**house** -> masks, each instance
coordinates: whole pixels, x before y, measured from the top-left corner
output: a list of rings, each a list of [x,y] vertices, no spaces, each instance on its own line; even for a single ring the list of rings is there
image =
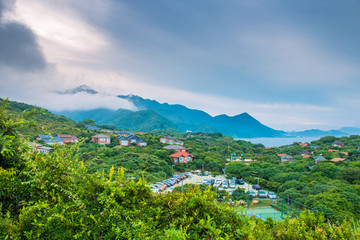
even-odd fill
[[[37,148],[37,151],[40,153],[48,153],[53,150],[53,148],[44,146],[41,146]]]
[[[61,138],[57,136],[53,137],[52,135],[38,135],[36,138],[36,140],[40,141],[41,140],[45,142],[46,144],[51,145],[55,144],[62,145],[64,142],[62,138],[61,140]]]
[[[110,144],[111,140],[112,139],[108,136],[104,134],[98,134],[94,136],[92,136],[92,141],[95,143],[106,145],[104,144]]]
[[[118,135],[118,139],[120,146],[128,146],[132,145],[141,146],[147,146],[146,140],[145,142],[142,138],[141,138],[135,135],[121,136],[123,135],[119,136]]]
[[[100,130],[97,126],[89,125],[85,125],[85,127],[89,130]]]
[[[338,152],[340,150],[334,149],[328,149],[329,152]]]
[[[294,160],[294,158],[292,156],[288,155],[285,155],[281,156],[281,162],[284,162],[289,161],[289,162]]]
[[[110,134],[114,132],[115,131],[105,129],[101,129],[100,131],[106,133],[110,133]]]
[[[316,156],[312,158],[315,160],[315,164],[320,163],[322,161],[326,161],[327,159],[320,155],[321,156]]]
[[[345,158],[333,158],[333,159],[329,161],[333,162],[344,161],[347,159]]]
[[[332,143],[332,146],[337,147],[343,147],[344,145],[344,143],[340,141],[336,141]]]
[[[193,160],[194,156],[186,152],[179,152],[175,153],[169,156],[173,159],[174,163],[187,163]]]
[[[300,146],[304,148],[305,147],[309,147],[309,144],[307,143],[300,143]]]
[[[303,155],[303,158],[310,158],[312,156],[310,155]]]
[[[280,153],[282,154],[277,154],[277,156],[281,157],[287,155],[284,153]]]
[[[70,143],[73,143],[78,142],[78,138],[75,136],[64,134],[60,134],[56,136],[59,137],[63,140],[64,145],[65,144]]]
[[[310,155],[310,152],[305,150],[302,151],[298,154],[302,156],[309,155]]]
[[[175,150],[177,152],[186,152],[186,148],[182,146],[178,145],[168,145],[163,148],[166,150]]]
[[[183,142],[172,137],[161,137],[160,140],[161,143],[164,143],[172,145],[175,144],[175,145],[179,145],[183,146]]]
[[[115,133],[115,134],[125,137],[129,136],[130,135],[134,135],[134,133],[130,131],[118,131],[116,132]]]
[[[32,152],[47,153],[48,153],[52,150],[54,149],[50,147],[46,147],[40,144],[32,142],[29,142],[28,144],[31,149]]]

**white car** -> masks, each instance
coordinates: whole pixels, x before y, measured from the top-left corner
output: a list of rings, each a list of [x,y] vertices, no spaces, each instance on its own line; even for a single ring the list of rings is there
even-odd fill
[[[222,182],[222,180],[221,179],[217,179],[214,184],[214,187],[220,187],[220,186]]]
[[[159,193],[160,192],[159,188],[155,187],[151,187],[151,191],[154,193]]]
[[[252,190],[248,191],[248,194],[254,197],[254,199],[257,195],[256,191]]]
[[[276,194],[275,196],[274,192],[268,192],[268,197],[271,199],[276,199]]]
[[[225,179],[222,183],[223,188],[226,189],[228,188],[228,181],[226,180]]]
[[[258,193],[259,197],[262,198],[267,198],[267,194],[268,195],[266,191],[264,190],[259,190]]]

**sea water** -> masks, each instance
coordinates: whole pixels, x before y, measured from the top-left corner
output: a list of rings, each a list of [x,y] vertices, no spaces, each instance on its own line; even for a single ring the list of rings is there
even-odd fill
[[[318,140],[321,138],[319,137],[295,137],[293,138],[235,138],[235,140],[242,140],[250,142],[254,144],[262,144],[266,147],[276,147],[293,144],[295,142],[299,142],[306,143],[304,142],[310,143],[311,141]]]

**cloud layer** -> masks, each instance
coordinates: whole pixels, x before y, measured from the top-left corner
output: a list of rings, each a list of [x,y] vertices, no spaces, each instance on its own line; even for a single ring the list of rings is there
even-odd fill
[[[131,93],[163,102],[178,103],[194,108],[202,109],[213,115],[224,114],[235,115],[245,111],[271,127],[288,130],[301,130],[311,128],[329,129],[344,126],[360,126],[359,96],[360,86],[360,27],[360,3],[356,1],[314,0],[310,6],[307,2],[278,0],[271,3],[265,0],[255,1],[232,1],[220,2],[215,0],[185,1],[167,1],[157,0],[148,2],[113,0],[54,0],[50,1],[34,0],[19,0],[11,2],[0,0],[0,95],[41,105],[57,110],[65,106],[72,109],[84,109],[97,103],[101,106],[133,108],[128,102],[119,102],[106,94],[95,100],[84,98],[77,99],[67,98],[62,106],[54,91],[70,89],[85,84],[112,95]]]
[[[36,36],[29,28],[24,25],[17,22],[7,21],[3,20],[3,16],[4,10],[12,6],[9,3],[5,4],[5,2],[0,1],[0,66],[4,66],[13,67],[20,70],[33,70],[43,70],[46,66],[46,61],[40,47],[37,43]]]

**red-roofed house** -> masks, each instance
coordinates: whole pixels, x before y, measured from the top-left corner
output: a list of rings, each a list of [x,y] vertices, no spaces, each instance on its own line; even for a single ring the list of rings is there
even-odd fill
[[[304,155],[303,158],[310,158],[312,156],[310,155]]]
[[[304,148],[305,147],[309,147],[309,144],[307,143],[300,143],[300,146]]]
[[[343,161],[347,159],[345,158],[333,158],[333,159],[329,161],[334,162]]]
[[[277,156],[281,157],[287,155],[285,154],[277,154]]]
[[[186,152],[179,152],[175,153],[169,156],[173,159],[174,163],[185,163],[189,162],[193,160],[194,156]]]
[[[327,150],[330,152],[338,152],[340,150],[332,149]]]

